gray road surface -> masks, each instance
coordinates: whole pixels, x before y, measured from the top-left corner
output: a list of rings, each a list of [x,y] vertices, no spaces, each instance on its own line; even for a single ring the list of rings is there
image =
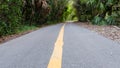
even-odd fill
[[[90,31],[75,24],[71,23],[67,23],[64,30],[65,30],[64,37],[63,55],[62,60],[62,68],[120,68],[120,46],[119,44],[101,36],[96,33]],[[58,24],[56,25],[50,26],[42,28],[38,30],[23,36],[0,45],[0,68],[47,68],[47,66],[48,64],[54,48],[54,45],[58,36],[60,30],[63,24]]]

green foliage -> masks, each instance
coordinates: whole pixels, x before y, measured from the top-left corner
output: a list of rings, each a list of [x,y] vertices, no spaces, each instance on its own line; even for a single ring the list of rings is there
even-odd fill
[[[27,24],[28,26],[28,24],[31,25],[35,24],[40,25],[45,23],[46,21],[47,16],[49,13],[49,6],[45,0],[24,0],[23,5],[22,11],[23,15],[22,14],[23,18],[23,23],[24,21],[26,25]]]
[[[21,29],[20,27],[19,30],[18,29],[17,33],[25,32],[26,31],[38,29],[38,27],[34,25],[28,26],[30,25],[21,25]]]
[[[28,30],[29,29],[28,25],[30,26],[37,25],[50,24],[54,24],[54,23],[63,21],[68,20],[76,20],[78,19],[80,21],[90,21],[94,24],[103,25],[120,25],[119,21],[120,23],[120,1],[118,0],[0,0],[0,36],[6,35],[13,34],[20,31],[24,30]],[[22,27],[23,26],[25,27]]]
[[[75,3],[71,0],[69,0],[68,4],[67,5],[67,9],[64,13],[63,16],[64,20],[77,20],[76,14],[75,11],[76,13],[74,6],[73,8],[73,3]]]
[[[55,22],[59,22],[64,20],[64,13],[67,11],[68,7],[67,9],[67,4],[69,0],[48,0],[48,4],[50,5],[50,10],[51,8],[50,13],[48,17],[48,20],[51,21]]]
[[[26,29],[30,27],[25,28],[27,27],[21,27],[24,26],[28,26],[28,24],[31,28],[32,25],[38,25],[36,26],[46,24],[51,24],[62,21],[65,19],[64,15],[66,12],[68,8],[67,9],[68,1],[70,0],[0,0],[0,36],[6,35],[13,34],[20,31],[24,30],[28,30]],[[50,23],[51,22],[53,23]]]
[[[99,24],[100,26],[100,22],[102,21],[102,18],[98,16],[95,16],[92,22],[94,24]]]
[[[18,29],[19,27],[18,26],[20,25],[21,17],[21,4],[22,4],[21,0],[0,0],[0,36],[5,35],[11,34],[15,33]]]
[[[116,19],[119,18],[120,20],[120,16],[118,16],[118,11],[120,11],[119,9],[120,7],[120,1],[118,0],[76,0],[74,4],[74,8],[75,7],[77,12],[75,13],[79,15],[76,16],[79,18],[79,21],[92,21],[94,25],[95,24],[102,25],[106,24],[111,25],[116,25],[117,21]]]
[[[23,14],[24,20],[26,23],[31,25],[32,24],[37,24],[41,25],[42,24],[47,24],[45,23],[49,21],[52,22],[58,22],[63,21],[64,17],[63,17],[65,12],[67,11],[67,4],[69,0],[25,0],[25,2],[23,8]]]
[[[99,16],[95,16],[93,20],[92,19],[92,24],[99,25],[116,25],[115,17],[113,16],[108,15],[106,14],[105,18],[103,18]]]
[[[115,17],[111,15],[111,16],[106,14],[105,19],[107,23],[107,24],[111,25],[115,25],[116,24]]]

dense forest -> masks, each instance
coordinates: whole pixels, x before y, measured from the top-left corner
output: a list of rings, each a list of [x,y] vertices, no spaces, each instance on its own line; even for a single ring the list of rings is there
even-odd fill
[[[0,36],[9,35],[9,34],[13,34],[24,28],[24,26],[37,26],[45,24],[50,24],[58,22],[63,21],[63,15],[64,13],[67,9],[67,4],[69,0],[0,0]]]
[[[76,7],[77,13],[76,11],[77,16],[79,19],[79,21],[89,21],[93,23],[91,24],[104,25],[120,25],[119,21],[120,23],[120,0],[76,0],[75,4],[74,5],[75,9]]]
[[[98,25],[120,25],[120,1],[118,0],[0,0],[0,36],[3,36],[17,33],[18,32],[21,30],[23,30],[25,26],[29,27],[36,26],[36,27],[44,24],[52,24],[65,21],[68,20],[77,20],[78,18],[78,21],[87,22]]]

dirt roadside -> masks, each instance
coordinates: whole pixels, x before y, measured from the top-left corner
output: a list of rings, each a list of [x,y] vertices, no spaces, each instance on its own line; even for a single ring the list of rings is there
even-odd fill
[[[105,36],[105,37],[115,41],[119,43],[120,45],[120,28],[116,26],[103,26],[93,25],[86,23],[77,22],[76,24],[81,26],[82,27],[86,28],[95,32],[96,32],[101,35]]]

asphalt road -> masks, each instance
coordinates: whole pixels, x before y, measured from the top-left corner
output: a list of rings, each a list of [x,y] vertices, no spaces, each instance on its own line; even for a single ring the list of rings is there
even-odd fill
[[[75,24],[71,23],[67,23],[64,27],[64,31],[63,44],[64,42],[62,49],[62,59],[61,68],[120,68],[120,45],[117,43],[104,37],[99,35],[96,33],[90,31]],[[55,45],[56,40],[59,38],[58,36],[62,26],[64,25],[62,24],[58,24],[56,25],[50,26],[42,28],[38,30],[23,36],[10,41],[0,45],[0,68],[49,68],[48,65],[52,55],[54,51]],[[57,50],[55,50],[56,52],[54,53],[57,53]],[[59,68],[58,66],[57,68]]]

